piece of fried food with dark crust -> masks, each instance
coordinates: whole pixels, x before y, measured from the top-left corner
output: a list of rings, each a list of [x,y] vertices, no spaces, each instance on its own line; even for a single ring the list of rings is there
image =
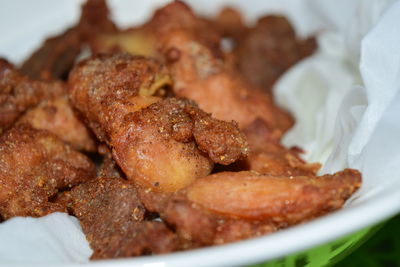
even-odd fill
[[[175,227],[180,237],[203,245],[220,244],[260,235],[309,220],[340,208],[344,203],[361,185],[361,174],[355,170],[348,169],[331,175],[326,175],[318,177],[297,176],[292,178],[261,175],[251,172],[224,172],[211,175],[197,180],[185,189],[177,193],[168,200],[160,212],[161,218]]]
[[[302,150],[296,148],[288,149],[279,143],[279,138],[275,136],[272,127],[270,127],[262,120],[257,119],[247,127],[243,131],[247,138],[249,144],[250,150],[249,156],[246,159],[239,163],[243,166],[242,170],[252,170],[264,175],[279,176],[315,176],[320,167],[320,163],[306,163],[299,155]]]
[[[65,84],[60,82],[44,82],[32,80],[21,74],[8,62],[0,59],[0,133],[9,128],[15,123],[25,123],[29,124],[34,128],[48,130],[55,134],[64,141],[71,144],[74,148],[89,151],[95,151],[95,142],[85,126],[77,116],[68,100],[68,91]]]
[[[152,46],[153,56],[158,58],[167,64],[174,82],[173,90],[176,96],[188,98],[195,101],[201,109],[211,113],[215,118],[228,121],[236,120],[241,128],[245,127],[258,117],[264,120],[282,133],[292,126],[293,120],[287,113],[276,106],[271,96],[263,93],[245,80],[237,70],[232,68],[220,47],[221,37],[216,29],[212,29],[203,19],[196,17],[187,5],[179,1],[175,1],[156,11],[152,19],[141,27],[125,32],[123,37],[109,35],[109,50],[118,49],[140,54],[137,42],[142,42]],[[136,37],[135,47],[130,49],[123,40],[129,39],[129,33],[134,40]],[[151,36],[156,36],[156,42],[152,41]],[[104,44],[102,49],[107,51]]]
[[[128,54],[120,54],[110,55],[99,55],[83,61],[78,64],[72,71],[69,79],[70,95],[73,104],[84,116],[87,123],[94,132],[101,142],[110,142],[110,135],[124,124],[124,116],[129,113],[135,112],[160,100],[158,97],[150,97],[159,89],[166,86],[170,86],[172,82],[166,68],[155,60],[138,57],[133,57]]]
[[[292,126],[293,121],[289,114],[275,105],[271,96],[257,89],[243,78],[239,71],[232,67],[230,61],[220,48],[221,37],[217,30],[212,28],[204,19],[196,17],[188,6],[182,2],[176,1],[156,11],[152,19],[142,26],[119,33],[104,34],[97,38],[96,43],[92,48],[96,51],[106,52],[125,51],[135,54],[143,53],[159,59],[167,64],[174,82],[173,90],[176,96],[188,98],[195,101],[201,109],[211,113],[215,118],[228,121],[236,120],[241,128],[245,127],[258,117],[262,119],[282,133]],[[151,47],[146,50],[141,47]]]
[[[173,192],[190,184],[194,179],[208,175],[213,165],[208,156],[214,161],[224,164],[228,164],[246,155],[248,151],[246,140],[234,124],[216,120],[196,107],[194,103],[188,100],[171,98],[164,99],[152,96],[158,89],[171,83],[166,69],[157,61],[139,57],[134,57],[127,54],[116,54],[114,55],[105,55],[81,62],[72,72],[70,78],[70,94],[73,103],[82,113],[100,140],[105,141],[112,149],[113,157],[129,179],[153,190]],[[206,125],[214,125],[212,130]],[[200,144],[201,151],[196,142]]]
[[[49,98],[63,94],[65,94],[65,90],[63,84],[58,82],[45,82],[33,81],[19,73],[14,67],[14,66],[3,59],[0,59],[0,133],[10,128],[19,117],[28,109],[38,104],[43,99]]]
[[[264,120],[282,133],[292,125],[293,121],[289,115],[274,104],[271,96],[264,94],[245,80],[240,73],[226,66],[223,53],[220,48],[220,39],[213,37],[205,37],[209,29],[205,23],[194,15],[190,8],[181,2],[174,2],[157,11],[149,23],[159,38],[157,43],[158,49],[163,56],[174,80],[174,91],[177,96],[189,98],[197,102],[202,109],[213,114],[216,118],[229,121],[236,120],[243,129],[258,117]],[[171,58],[171,53],[180,55]]]
[[[74,150],[55,136],[47,131],[33,129],[29,126],[21,125],[13,128],[4,133],[0,138],[0,213],[5,220],[15,216],[28,216],[39,217],[55,211],[65,211],[63,207],[48,200],[55,195],[59,190],[69,188],[75,185],[93,178],[95,175],[95,166],[86,156]]]
[[[60,96],[42,100],[38,105],[28,110],[17,122],[17,124],[23,123],[31,125],[34,129],[42,129],[47,130],[53,133],[62,140],[70,144],[74,149],[92,152],[96,152],[96,144],[91,133],[77,116],[70,103],[66,93]]]
[[[66,80],[70,71],[81,51],[84,44],[90,42],[94,35],[105,32],[114,32],[117,28],[109,18],[109,12],[105,0],[88,0],[82,7],[81,16],[77,25],[60,34],[45,40],[41,47],[37,50],[25,61],[20,69],[21,72],[33,79],[40,80]]]
[[[75,27],[67,30],[59,35],[46,39],[40,48],[33,53],[22,65],[20,69],[21,72],[33,79],[42,80],[66,79],[70,70],[81,51],[81,41],[79,32]]]
[[[63,203],[67,203],[68,208],[79,220],[91,247],[95,251],[90,259],[102,259],[135,256],[147,254],[157,254],[170,252],[176,250],[178,245],[176,235],[161,222],[148,221],[144,221],[145,213],[146,212],[139,199],[135,187],[131,183],[119,178],[98,178],[75,187],[70,192],[66,192],[67,196],[62,196]]]
[[[248,29],[246,33],[241,35],[241,38],[237,38],[234,53],[237,57],[238,69],[249,81],[271,93],[272,86],[279,77],[292,66],[302,59],[312,54],[317,48],[315,38],[310,38],[303,40],[297,38],[294,29],[288,20],[284,16],[269,15],[259,19],[256,26]]]

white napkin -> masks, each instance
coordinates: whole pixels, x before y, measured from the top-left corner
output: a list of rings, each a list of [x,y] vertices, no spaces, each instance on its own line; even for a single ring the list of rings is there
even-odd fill
[[[395,58],[389,57],[393,62],[384,61],[378,62],[371,58],[379,56],[388,50],[382,49],[378,51],[366,51],[368,37],[363,41],[363,59],[368,59],[367,67],[364,62],[362,68],[374,72],[374,75],[369,76],[371,80],[365,79],[365,70],[361,78],[359,68],[361,45],[364,36],[376,23],[382,13],[394,1],[359,1],[357,5],[348,8],[353,8],[352,12],[346,12],[350,17],[326,15],[327,22],[321,24],[332,28],[318,36],[319,51],[311,57],[296,65],[279,80],[274,89],[278,103],[293,113],[297,122],[293,129],[284,137],[283,141],[286,146],[298,145],[307,151],[304,157],[310,161],[318,161],[325,163],[334,148],[338,146],[338,142],[341,137],[334,137],[340,124],[336,125],[338,114],[343,113],[340,103],[345,102],[347,106],[352,105],[345,97],[355,99],[358,105],[366,106],[368,100],[369,113],[374,113],[369,106],[375,106],[375,110],[385,107],[380,99],[382,90],[364,88],[371,87],[375,76],[383,74],[376,71],[382,68],[386,70],[391,65],[390,71],[397,71],[393,67]],[[339,14],[343,9],[343,5],[334,5],[324,6],[324,2],[310,0],[309,4],[317,10]],[[391,27],[386,24],[378,29],[380,36],[369,38],[384,46],[385,39]],[[357,138],[358,143],[363,139],[364,145],[369,138],[363,130]],[[363,95],[369,90],[376,92],[372,98],[367,100]],[[358,91],[359,97],[354,98],[353,90]],[[355,89],[356,85],[362,86],[363,90]],[[325,170],[333,170],[329,166],[325,166]],[[369,124],[369,127],[374,128],[375,124]],[[392,95],[387,95],[385,99],[392,97]],[[393,88],[386,83],[385,87]],[[345,25],[340,21],[348,21]],[[334,170],[345,167],[342,165]],[[357,120],[361,119],[360,113]],[[353,119],[348,115],[348,120]],[[360,102],[363,98],[365,102]],[[351,145],[356,149],[355,145]]]
[[[39,218],[19,217],[15,217],[0,224],[0,264],[4,265],[19,263],[68,263],[72,262],[81,263],[87,262],[92,252],[84,235],[77,219],[64,213],[54,213],[47,216]]]
[[[400,122],[398,118],[400,113],[400,28],[398,27],[400,18],[400,1],[360,1],[356,7],[348,25],[344,27],[335,27],[335,31],[324,33],[318,37],[320,49],[315,55],[292,68],[276,85],[275,90],[278,102],[295,114],[297,124],[283,139],[284,144],[288,146],[297,145],[304,148],[307,152],[304,156],[308,161],[318,161],[324,164],[321,173],[331,173],[347,167],[355,168],[363,172],[363,186],[354,197],[358,202],[380,192],[390,184],[396,184],[400,176],[400,159],[399,150]]]

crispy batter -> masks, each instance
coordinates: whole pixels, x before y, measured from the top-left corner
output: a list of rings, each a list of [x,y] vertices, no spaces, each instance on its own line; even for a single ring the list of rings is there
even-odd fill
[[[159,100],[159,98],[141,98],[137,96],[152,96],[158,89],[171,84],[170,78],[165,67],[154,60],[137,57],[133,57],[127,54],[116,54],[114,55],[100,55],[84,61],[77,65],[69,78],[71,99],[76,108],[82,113],[100,141],[106,142],[110,142],[110,135],[123,124],[124,116],[129,113],[139,110]]]
[[[83,114],[100,140],[108,143],[113,149],[113,156],[128,178],[147,187],[159,190],[174,191],[189,184],[193,179],[207,175],[211,171],[212,165],[211,161],[201,154],[193,141],[183,143],[172,138],[163,128],[167,118],[174,117],[174,110],[161,109],[165,114],[158,114],[157,109],[159,105],[147,110],[147,112],[138,112],[155,102],[160,101],[159,97],[150,97],[159,88],[169,84],[170,80],[165,68],[156,61],[138,57],[135,58],[126,54],[118,54],[113,56],[102,56],[84,62],[74,69],[70,77],[71,91],[71,97],[74,104]]]
[[[58,35],[47,39],[40,48],[33,53],[22,65],[20,69],[21,72],[33,79],[42,80],[62,79],[66,79],[70,70],[81,51],[81,41],[79,31],[75,28],[71,28]]]
[[[202,109],[213,114],[216,118],[229,121],[236,120],[242,129],[258,117],[264,120],[273,127],[279,129],[282,133],[290,127],[293,122],[289,115],[277,107],[273,102],[271,96],[262,93],[245,80],[240,73],[227,67],[225,63],[223,53],[220,48],[220,38],[212,37],[204,37],[210,31],[201,19],[197,18],[186,5],[180,2],[175,2],[157,11],[149,23],[156,31],[159,41],[159,49],[166,61],[174,82],[174,91],[177,96],[189,98],[197,102]],[[171,51],[178,53],[179,57],[169,60]]]
[[[71,97],[74,104],[84,115],[99,139],[108,143],[113,149],[113,156],[128,178],[138,183],[142,186],[158,191],[173,192],[190,184],[194,179],[205,176],[211,172],[212,162],[196,145],[198,139],[202,150],[206,151],[212,159],[221,163],[228,164],[246,154],[248,150],[246,141],[234,124],[230,124],[212,119],[188,100],[171,98],[163,100],[158,97],[151,96],[160,88],[170,83],[169,77],[164,67],[155,61],[140,57],[134,57],[127,54],[118,54],[111,56],[102,56],[85,61],[78,65],[72,72],[70,77]],[[205,126],[205,122],[216,126],[214,131]],[[222,141],[227,142],[232,148],[227,148],[226,144],[214,144]]]
[[[203,19],[196,17],[187,5],[177,0],[156,11],[152,19],[143,26],[120,33],[104,35],[97,40],[97,44],[92,47],[95,51],[125,51],[135,54],[151,55],[166,63],[171,73],[174,84],[173,89],[176,96],[188,98],[198,103],[200,108],[211,113],[215,118],[228,121],[236,120],[242,129],[258,117],[264,120],[282,133],[294,123],[289,115],[274,104],[271,96],[262,92],[247,82],[238,71],[232,68],[229,57],[223,53],[220,47],[221,37],[217,30],[212,27]],[[146,51],[141,47],[148,47]]]
[[[93,152],[96,151],[96,145],[91,134],[86,127],[76,115],[72,107],[69,102],[67,94],[53,98],[44,100],[35,107],[30,109],[18,120],[17,124],[23,123],[31,125],[34,129],[44,129],[53,133],[62,140],[70,144],[74,149]]]
[[[251,172],[227,172],[215,174],[197,180],[187,188],[175,194],[161,212],[161,217],[170,224],[175,226],[179,235],[183,238],[205,245],[225,243],[266,233],[320,216],[328,212],[341,208],[345,200],[351,196],[359,187],[361,183],[361,174],[355,170],[347,169],[332,175],[326,175],[318,177],[299,176],[290,178],[261,175]]]
[[[79,55],[84,44],[91,41],[94,35],[104,32],[112,32],[116,30],[114,23],[108,18],[108,9],[105,0],[88,0],[82,7],[81,17],[79,23],[75,26],[67,30],[61,34],[47,39],[40,48],[33,53],[23,64],[21,68],[21,72],[33,79],[42,80],[48,80],[59,79],[66,80],[71,69],[74,64],[76,59]]]
[[[74,148],[89,151],[94,151],[95,147],[94,141],[85,126],[79,119],[73,111],[69,103],[65,84],[58,82],[44,82],[31,80],[25,76],[21,75],[13,66],[4,60],[0,60],[0,133],[9,128],[16,122],[29,124],[35,128],[48,130],[55,134],[63,140],[71,144]]]
[[[47,131],[36,130],[24,125],[20,125],[11,129],[3,134],[0,138],[0,213],[5,220],[14,216],[28,216],[39,217],[55,211],[64,211],[63,207],[57,204],[49,202],[49,199],[57,193],[59,189],[64,189],[88,180],[94,177],[95,173],[95,166],[86,156],[74,150]]]
[[[262,174],[276,176],[315,176],[320,167],[320,163],[307,163],[299,157],[300,150],[296,148],[288,149],[281,145],[277,136],[274,135],[274,132],[264,121],[257,119],[243,131],[246,136],[251,150],[251,151],[247,159],[241,162],[242,168],[244,170],[252,170]]]
[[[284,16],[269,15],[259,19],[256,26],[247,30],[247,33],[241,35],[240,38],[236,38],[236,47],[234,52],[237,57],[239,71],[249,80],[259,87],[264,88],[268,93],[272,88],[273,83],[289,68],[302,59],[312,54],[317,48],[315,38],[311,38],[303,40],[297,38],[294,29],[288,20]]]
[[[13,124],[27,109],[36,105],[43,99],[54,97],[65,93],[65,90],[61,82],[43,82],[33,81],[22,75],[9,63],[5,59],[0,59],[0,133],[10,128]]]
[[[90,259],[99,259],[135,256],[152,253],[154,254],[170,252],[177,248],[177,242],[175,234],[168,229],[162,222],[143,221],[145,214],[145,210],[138,198],[136,190],[133,184],[118,178],[99,178],[75,187],[68,193],[68,206],[74,215],[79,219],[84,232],[94,252]]]

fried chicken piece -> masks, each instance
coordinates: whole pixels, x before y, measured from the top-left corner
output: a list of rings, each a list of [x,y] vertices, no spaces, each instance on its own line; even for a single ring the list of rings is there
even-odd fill
[[[44,129],[53,133],[62,140],[70,144],[74,149],[92,152],[96,151],[96,144],[91,134],[86,127],[76,115],[70,103],[69,102],[67,94],[53,98],[44,100],[35,107],[30,109],[18,120],[17,124],[23,123],[31,125],[34,129]]]
[[[67,30],[61,34],[47,39],[40,48],[36,51],[25,61],[21,67],[21,72],[33,79],[40,80],[53,80],[57,79],[66,80],[71,69],[74,64],[76,59],[80,54],[84,44],[91,41],[93,35],[103,32],[112,32],[116,30],[114,23],[109,19],[107,6],[105,0],[88,0],[82,7],[81,17],[79,23],[75,26]]]
[[[47,39],[40,48],[33,53],[22,65],[20,69],[21,72],[33,79],[42,80],[66,79],[70,70],[81,51],[81,41],[79,31],[75,28],[71,28],[58,35]]]
[[[277,79],[287,70],[296,63],[302,59],[312,54],[317,48],[315,38],[309,38],[304,40],[298,39],[292,26],[288,20],[284,16],[269,15],[259,19],[255,27],[248,29],[246,33],[241,32],[240,38],[236,38],[236,46],[234,52],[237,57],[238,69],[249,81],[271,93],[272,86]]]
[[[302,151],[297,148],[287,149],[279,143],[279,138],[274,135],[274,131],[262,120],[257,119],[243,131],[247,138],[251,152],[247,158],[241,162],[242,170],[252,170],[264,175],[279,176],[315,176],[320,167],[320,163],[306,163],[299,155]]]
[[[39,217],[57,211],[66,211],[61,205],[50,202],[49,199],[57,194],[58,190],[68,188],[85,181],[92,179],[95,175],[95,166],[86,156],[74,150],[56,137],[47,131],[33,129],[28,126],[23,125],[19,125],[5,132],[0,138],[0,214],[5,220],[15,216],[28,216]]]
[[[9,63],[5,59],[0,59],[0,133],[10,128],[17,119],[28,109],[38,104],[43,99],[55,97],[65,93],[65,90],[63,84],[58,82],[45,82],[33,81],[22,75]]]
[[[174,192],[190,184],[194,179],[205,176],[210,173],[213,165],[212,160],[224,164],[228,164],[246,155],[248,151],[247,144],[244,137],[233,123],[222,122],[214,119],[196,107],[194,103],[188,100],[172,98],[163,99],[152,96],[158,89],[171,83],[166,69],[156,61],[140,57],[133,57],[127,54],[116,54],[107,56],[103,55],[80,63],[72,72],[70,77],[71,99],[75,106],[82,112],[89,124],[100,140],[106,142],[112,149],[113,157],[129,179],[148,189],[165,192]]]
[[[74,187],[70,192],[65,193],[63,201],[67,203],[69,209],[79,220],[85,234],[94,252],[90,259],[100,259],[137,256],[147,254],[157,254],[170,252],[176,250],[178,245],[176,235],[161,222],[151,221],[144,221],[145,214],[145,210],[138,198],[135,187],[130,183],[122,179],[116,178],[99,178]]]
[[[220,244],[260,235],[309,220],[342,207],[344,203],[359,187],[361,183],[361,174],[355,170],[347,169],[336,174],[317,177],[296,176],[292,178],[262,175],[251,172],[227,172],[214,174],[197,180],[188,187],[182,190],[169,199],[166,205],[160,212],[161,217],[169,224],[175,226],[180,237],[204,245]]]
[[[240,73],[231,67],[230,60],[226,58],[220,47],[221,37],[217,30],[212,28],[205,20],[195,16],[188,6],[181,2],[176,1],[158,10],[149,22],[138,28],[116,34],[102,35],[92,48],[97,51],[127,51],[134,54],[139,54],[143,51],[142,47],[149,47],[144,54],[153,56],[166,63],[171,73],[174,84],[173,89],[176,96],[188,98],[195,101],[201,109],[211,113],[215,118],[228,121],[236,120],[243,129],[258,117],[264,120],[282,133],[294,123],[289,115],[274,104],[271,96],[263,93],[245,80]]]
[[[236,120],[243,129],[257,118],[261,118],[281,133],[291,127],[293,120],[289,115],[274,104],[272,97],[259,91],[245,80],[240,73],[226,66],[223,53],[220,48],[220,38],[212,37],[204,37],[209,30],[201,19],[197,18],[187,6],[180,2],[174,2],[157,11],[149,23],[155,30],[158,38],[159,50],[167,63],[174,81],[174,91],[177,96],[189,98],[197,102],[202,109],[213,114],[216,118],[229,121]]]
[[[9,128],[15,123],[26,123],[37,129],[45,129],[50,131],[55,134],[63,140],[71,144],[74,148],[89,151],[95,151],[95,143],[86,127],[79,119],[74,112],[68,100],[66,85],[60,82],[44,82],[31,80],[25,76],[21,75],[11,64],[4,60],[0,60],[0,133]]]

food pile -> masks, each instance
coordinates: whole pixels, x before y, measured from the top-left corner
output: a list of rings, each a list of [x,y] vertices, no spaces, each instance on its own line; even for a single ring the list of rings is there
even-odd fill
[[[175,1],[157,10],[149,21],[138,27],[120,31],[110,19],[106,3],[102,0],[89,0],[83,5],[80,21],[60,35],[49,39],[18,68],[4,59],[0,60],[0,213],[2,221],[17,216],[44,216],[53,212],[67,212],[78,219],[93,251],[92,259],[101,259],[165,253],[228,243],[266,234],[307,221],[342,207],[343,203],[361,186],[361,175],[357,170],[347,169],[331,175],[316,176],[321,164],[304,162],[300,156],[302,150],[296,147],[288,149],[280,144],[280,137],[294,124],[293,117],[274,103],[271,88],[276,80],[291,66],[315,51],[315,39],[299,40],[288,20],[280,16],[263,16],[253,28],[245,25],[239,12],[231,8],[224,8],[216,18],[199,17],[184,3]],[[80,59],[88,50],[92,56]]]

